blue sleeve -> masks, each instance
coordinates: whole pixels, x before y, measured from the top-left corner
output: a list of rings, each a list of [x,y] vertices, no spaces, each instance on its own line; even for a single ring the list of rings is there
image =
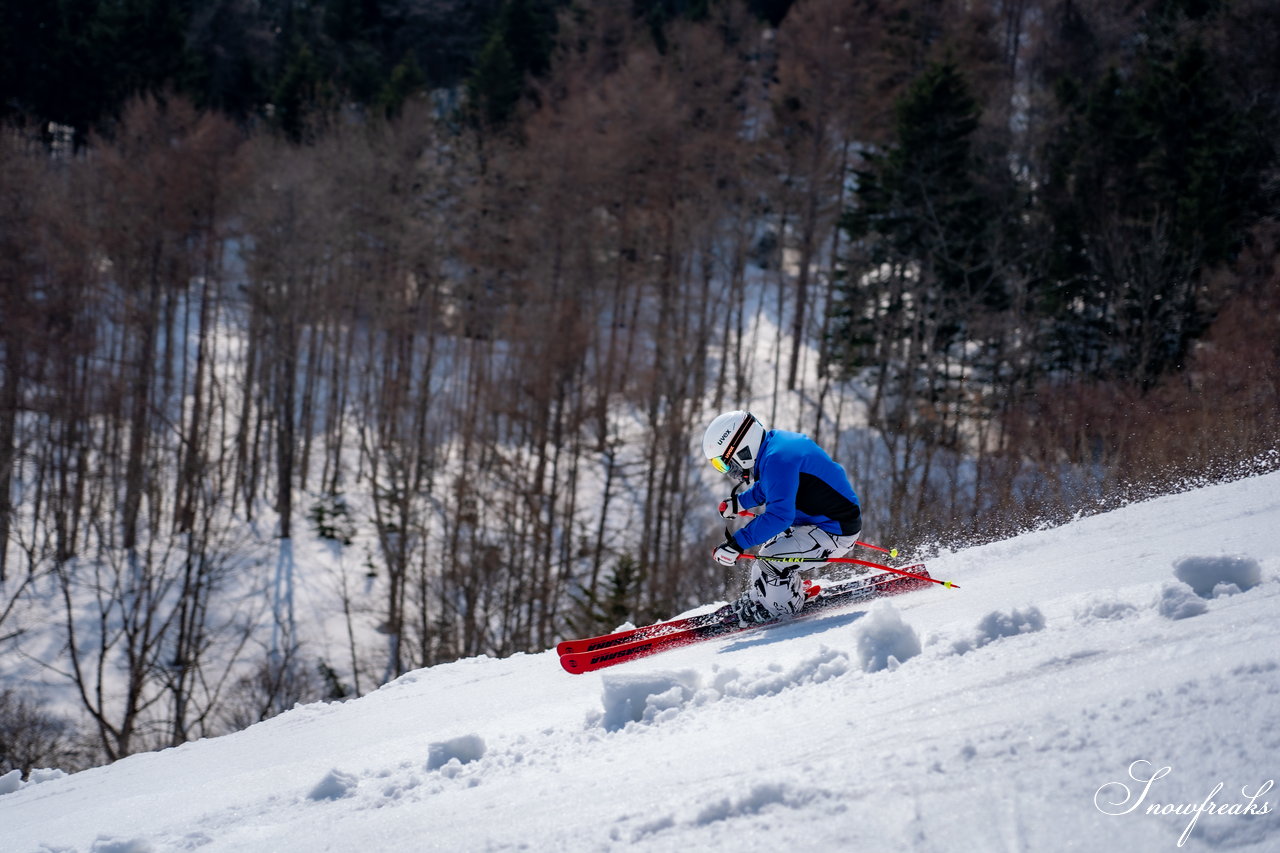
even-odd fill
[[[738,494],[739,505],[743,510],[748,510],[766,503],[765,498],[760,482],[754,483],[754,485]]]
[[[765,504],[766,510],[737,532],[734,537],[739,546],[745,550],[765,542],[791,525],[796,515],[795,501],[799,484],[799,460],[791,458],[775,458],[771,462],[767,476],[740,497],[742,504],[747,507],[746,499],[758,500],[754,505]]]

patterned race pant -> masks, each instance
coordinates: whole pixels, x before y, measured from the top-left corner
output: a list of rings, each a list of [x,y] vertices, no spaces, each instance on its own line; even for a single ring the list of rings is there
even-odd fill
[[[752,565],[748,594],[771,614],[781,616],[797,614],[804,604],[805,597],[800,569],[822,564],[794,561],[794,557],[816,559],[844,556],[855,547],[857,535],[833,535],[815,526],[801,525],[787,530],[771,539],[761,547],[757,558]],[[769,557],[793,559],[770,561]]]

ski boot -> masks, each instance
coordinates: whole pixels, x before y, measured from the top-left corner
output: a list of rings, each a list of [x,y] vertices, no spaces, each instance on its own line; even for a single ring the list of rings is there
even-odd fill
[[[740,626],[744,627],[769,621],[773,618],[764,606],[751,597],[750,593],[743,593],[737,600],[733,602],[734,614]]]

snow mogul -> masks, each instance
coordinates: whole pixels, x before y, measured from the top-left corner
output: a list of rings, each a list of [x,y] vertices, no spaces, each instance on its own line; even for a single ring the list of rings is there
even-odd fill
[[[807,599],[798,558],[817,560],[844,556],[854,548],[862,526],[860,503],[844,468],[806,435],[782,430],[769,430],[750,412],[739,410],[722,414],[713,420],[703,438],[703,451],[712,466],[735,483],[728,497],[718,503],[721,517],[734,520],[743,512],[763,507],[750,522],[736,532],[725,531],[726,540],[716,547],[711,557],[724,566],[734,566],[744,552],[759,545],[746,590],[733,604],[740,623],[744,625],[797,614]]]

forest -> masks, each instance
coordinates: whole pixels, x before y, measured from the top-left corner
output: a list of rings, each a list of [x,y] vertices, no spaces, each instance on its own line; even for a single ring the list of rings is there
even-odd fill
[[[260,0],[61,0],[0,8],[0,770],[77,768],[240,728],[302,702],[360,695],[415,668],[468,656],[540,651],[574,633],[664,617],[734,591],[742,581],[711,561],[721,485],[700,455],[701,432],[718,411],[748,406],[770,426],[809,433],[850,471],[874,538],[917,553],[985,541],[1173,490],[1280,467],[1280,183],[1280,4],[1265,0]],[[320,546],[338,566],[334,621],[313,625],[294,605]],[[342,656],[317,656],[316,632],[337,627]]]

